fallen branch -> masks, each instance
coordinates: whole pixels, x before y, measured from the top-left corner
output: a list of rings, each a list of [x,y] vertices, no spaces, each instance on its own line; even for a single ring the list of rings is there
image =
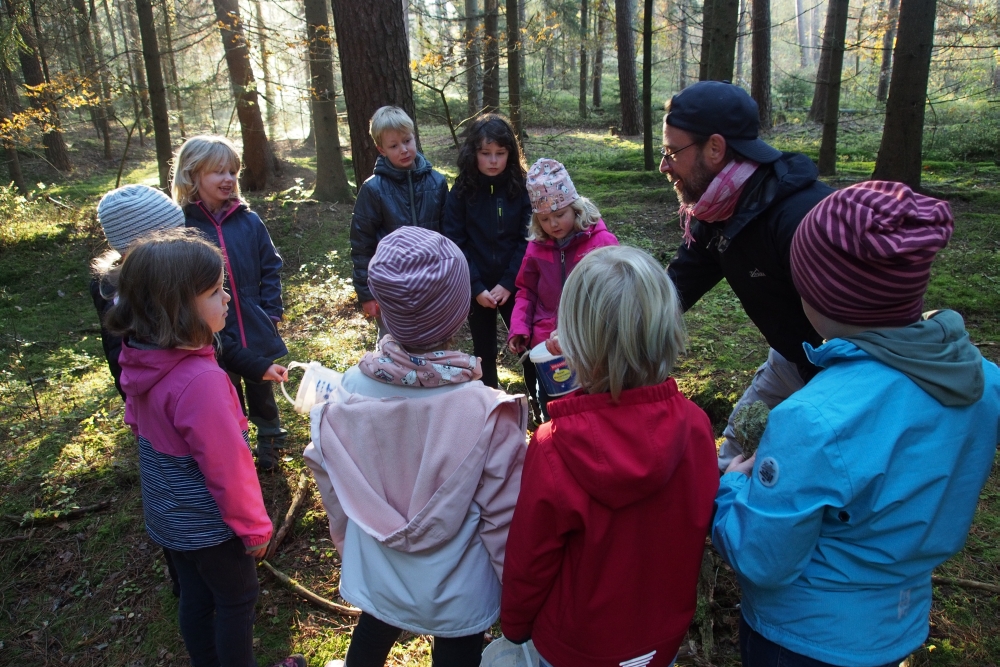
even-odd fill
[[[68,210],[76,210],[76,208],[72,206],[66,204],[53,197],[47,194],[43,197],[47,201],[58,207]]]
[[[281,543],[287,535],[294,523],[295,517],[302,505],[308,492],[308,486],[309,476],[304,470],[300,475],[297,488],[282,524],[272,540],[264,558],[269,559],[273,558]]]
[[[947,577],[932,575],[932,583],[938,585],[944,585],[969,589],[975,589],[988,591],[996,594],[1000,594],[1000,585],[991,584],[974,580]]]
[[[266,560],[262,560],[261,564],[275,576],[279,581],[298,595],[320,607],[337,614],[352,617],[358,617],[362,610],[338,604],[322,597],[297,583],[297,582],[275,568]]]
[[[0,544],[12,543],[14,542],[25,541],[31,538],[34,532],[34,527],[29,533],[25,534],[2,538],[0,538]]]
[[[29,515],[4,515],[3,518],[12,523],[20,527],[44,525],[54,524],[66,520],[77,518],[81,516],[108,508],[111,504],[110,499],[97,504],[65,511],[57,511],[36,516]]]

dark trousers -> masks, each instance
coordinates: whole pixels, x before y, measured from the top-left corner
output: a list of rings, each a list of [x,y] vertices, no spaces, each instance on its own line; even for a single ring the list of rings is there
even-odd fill
[[[514,298],[513,294],[505,304],[497,308],[484,308],[473,297],[469,318],[469,324],[475,355],[481,358],[481,366],[483,374],[482,381],[485,385],[499,389],[497,369],[498,343],[497,330],[497,314],[499,314],[508,330],[514,305]],[[536,390],[536,376],[533,364],[526,359],[523,365],[525,383],[529,397],[539,400]]]
[[[386,623],[363,611],[353,632],[344,667],[383,667],[390,651],[402,632],[402,630]],[[480,664],[484,638],[482,632],[458,638],[434,638],[432,653],[432,667],[478,667]]]
[[[252,648],[253,640],[254,609],[259,589],[254,560],[246,551],[241,539],[235,537],[223,543],[212,547],[189,551],[169,550],[181,583],[181,592],[179,606],[179,625],[193,667],[257,667]]]
[[[835,667],[834,665],[796,653],[767,639],[752,629],[741,614],[740,631],[740,647],[742,667]],[[905,656],[897,660],[873,667],[898,667]]]
[[[250,380],[232,372],[227,373],[237,392],[244,413],[250,422],[256,425],[258,433],[258,444],[272,445],[279,448],[284,446],[287,431],[281,427],[279,413],[274,393],[273,382],[269,381],[262,382]]]

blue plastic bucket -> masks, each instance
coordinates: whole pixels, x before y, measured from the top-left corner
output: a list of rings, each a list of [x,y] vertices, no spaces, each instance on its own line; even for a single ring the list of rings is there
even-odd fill
[[[548,396],[555,397],[567,394],[579,388],[575,373],[569,367],[564,357],[551,354],[546,348],[544,342],[534,346],[529,355],[529,359],[536,367],[538,379]]]

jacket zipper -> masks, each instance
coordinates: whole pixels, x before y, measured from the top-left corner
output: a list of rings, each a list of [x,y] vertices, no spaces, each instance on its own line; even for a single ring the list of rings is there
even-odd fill
[[[416,205],[412,179],[412,169],[407,171],[407,175],[409,187],[410,201],[411,218],[413,226],[418,226],[416,211]]]
[[[495,267],[497,263],[496,252],[496,240],[499,239],[502,227],[502,201],[498,197],[496,201],[497,205],[497,220],[496,235],[494,239],[494,243],[491,243],[492,259],[492,263]],[[490,191],[491,196],[495,196],[495,189],[493,183],[490,186],[491,193]]]
[[[224,221],[238,208],[238,205],[234,205],[221,221],[216,221],[214,216],[205,208],[200,201],[198,205],[212,223],[216,230],[228,277],[232,294],[231,295],[234,303],[241,340],[243,347],[248,348],[243,323],[237,285],[236,285],[221,226]]]
[[[561,272],[561,282],[563,286],[565,286],[566,276],[567,278],[566,269],[565,254],[565,250],[561,248],[560,252]]]

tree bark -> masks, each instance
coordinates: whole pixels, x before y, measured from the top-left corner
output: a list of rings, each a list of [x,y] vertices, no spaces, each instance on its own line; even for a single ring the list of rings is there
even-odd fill
[[[243,140],[243,153],[241,178],[241,188],[246,191],[260,191],[273,187],[279,167],[265,132],[256,85],[250,62],[248,43],[240,16],[238,0],[213,0],[227,63]]]
[[[752,72],[751,89],[751,95],[758,105],[759,117],[759,129],[767,131],[772,125],[771,84],[771,23],[770,0],[752,0],[752,57],[751,68]]]
[[[521,113],[520,67],[521,63],[520,53],[522,48],[520,31],[518,7],[518,0],[506,0],[507,34],[508,86],[508,96],[510,120],[518,138],[523,137],[523,127]]]
[[[89,12],[87,24],[92,34],[98,76],[100,84],[101,102],[105,120],[109,126],[105,141],[105,153],[106,159],[112,159],[110,137],[110,123],[115,118],[111,97],[111,91],[101,34],[101,30],[94,0],[89,0]]]
[[[480,60],[481,48],[481,35],[479,29],[478,0],[465,0],[465,30],[464,34],[467,104],[467,116],[471,118],[480,112],[483,105],[483,90],[482,67]]]
[[[606,17],[609,10],[607,0],[600,0],[596,10],[596,41],[592,77],[593,81],[592,92],[592,106],[596,109],[602,109],[602,81],[604,65],[603,59],[607,25]]]
[[[633,28],[636,7],[634,0],[615,0],[616,12],[616,38],[618,57],[618,69],[622,120],[621,133],[627,136],[633,136],[642,134],[642,126],[636,68],[635,32]]]
[[[163,23],[169,66],[168,71],[176,114],[177,114],[178,128],[182,139],[186,138],[186,129],[176,64],[172,34],[172,24],[174,20],[173,0],[161,0],[161,6],[164,17]]]
[[[581,0],[580,23],[580,34],[579,57],[580,61],[579,80],[579,114],[582,119],[587,118],[588,69],[588,64],[587,59],[588,53],[587,48],[588,26],[588,0]]]
[[[323,201],[348,203],[353,201],[353,195],[345,171],[339,136],[332,48],[333,32],[330,27],[328,11],[324,0],[304,0],[310,63],[311,85],[311,107],[317,160],[316,181],[313,198]]]
[[[644,0],[643,31],[642,111],[643,125],[644,163],[645,171],[651,171],[655,168],[653,153],[652,93],[651,88],[652,58],[652,20],[654,5],[653,0]]]
[[[277,136],[277,111],[276,91],[273,84],[270,63],[270,57],[262,6],[260,0],[253,0],[255,17],[262,71],[264,80],[265,92],[264,96],[266,105],[265,114],[268,135],[273,142]]]
[[[132,46],[127,48],[135,78],[135,83],[137,87],[141,113],[145,125],[144,134],[148,135],[152,130],[152,119],[150,111],[149,93],[145,70],[142,63],[141,42],[135,17],[128,2],[120,2],[119,7],[120,16],[127,26],[128,36]],[[137,44],[139,48],[135,49]]]
[[[409,65],[409,53],[404,24],[406,18],[398,0],[372,0],[362,3],[352,0],[332,0],[345,100],[350,128],[354,172],[358,186],[373,172],[377,151],[369,133],[368,123],[372,115],[379,107],[390,104],[401,107],[416,121]]]
[[[544,67],[545,75],[544,77],[546,89],[551,90],[555,89],[555,51],[550,31],[555,27],[554,11],[552,7],[552,0],[543,0],[542,7],[543,5],[544,21],[546,31],[551,37],[545,41]]]
[[[800,59],[800,69],[805,69],[808,65],[808,53],[807,18],[803,0],[795,0],[796,23],[798,44]]]
[[[152,0],[136,0],[136,7],[149,92],[157,159],[160,189],[167,191],[169,187],[169,178],[172,155],[167,100],[161,65],[152,4]]]
[[[22,195],[27,195],[29,191],[22,171],[16,146],[11,138],[3,137],[2,141],[8,175],[8,182],[12,181]],[[0,88],[0,120],[9,121],[11,117],[10,108],[7,97],[8,85],[12,74],[7,68],[5,64],[0,63],[0,76],[2,80]]]
[[[99,104],[93,107],[97,129],[103,140],[104,148],[104,159],[108,160],[112,159],[108,118],[102,83],[100,77],[101,66],[98,61],[91,26],[92,17],[89,11],[85,0],[73,0],[73,6],[76,16],[76,21],[79,32],[83,69],[81,73],[85,80],[89,80],[96,83]],[[98,77],[95,82],[93,77]]]
[[[831,79],[831,63],[837,17],[836,3],[830,0],[828,6],[816,79],[814,94],[808,118],[813,122],[824,123],[825,113],[829,88],[829,83]]]
[[[499,33],[498,0],[484,0],[484,50],[485,54],[483,66],[483,105],[487,111],[497,111],[500,106],[499,39]]]
[[[678,81],[678,90],[682,90],[687,87],[689,77],[687,56],[689,49],[690,38],[688,16],[688,4],[687,0],[678,0],[679,22],[679,58]]]
[[[59,115],[50,93],[32,97],[31,104],[34,109],[44,112],[48,117],[45,122],[53,128],[44,133],[43,140],[47,160],[57,170],[65,172],[73,171],[65,141],[61,130]],[[42,86],[46,80],[39,56],[38,42],[32,29],[23,22],[17,21],[18,31],[27,49],[17,49],[25,86]],[[19,13],[19,6],[17,0],[7,0],[6,4],[9,19],[14,20]]]
[[[742,85],[744,80],[745,47],[748,30],[747,29],[747,4],[748,0],[740,0],[738,23],[738,33],[735,63],[735,75],[734,82],[738,85]]]
[[[705,0],[700,72],[700,80],[733,80],[735,53],[737,43],[739,18],[739,0]]]
[[[891,73],[892,57],[892,51],[895,40],[898,15],[899,0],[889,0],[888,11],[885,17],[886,25],[882,46],[879,80],[877,91],[877,101],[884,104],[887,98]]]
[[[837,158],[837,137],[839,118],[839,103],[841,90],[842,74],[849,6],[849,0],[830,0],[830,8],[836,14],[830,60],[830,71],[826,107],[824,114],[823,131],[818,164],[820,174],[826,176],[835,175]]]
[[[886,107],[886,119],[873,177],[879,180],[894,180],[903,182],[915,189],[920,187],[922,141],[927,87],[934,33],[936,0],[909,0],[900,5],[898,28],[891,79]]]

